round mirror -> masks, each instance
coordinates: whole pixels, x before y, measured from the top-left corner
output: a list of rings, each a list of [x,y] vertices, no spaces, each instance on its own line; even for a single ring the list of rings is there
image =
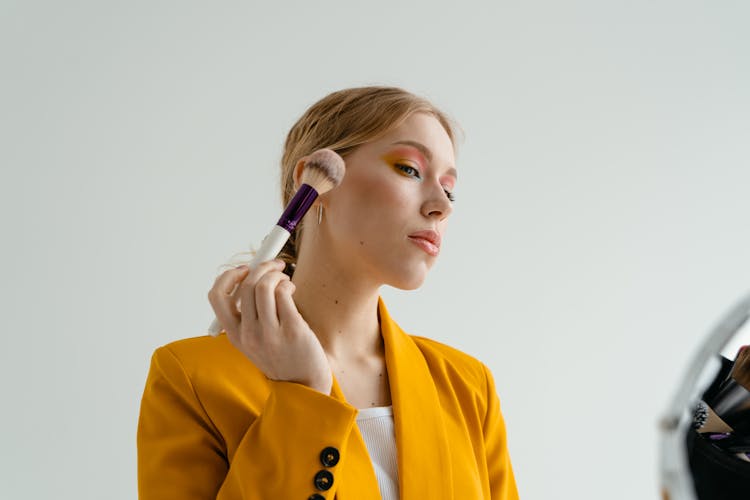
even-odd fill
[[[726,313],[709,334],[697,351],[667,411],[660,422],[660,472],[662,496],[665,500],[730,500],[747,499],[750,491],[750,348],[742,348],[750,342],[750,293]]]

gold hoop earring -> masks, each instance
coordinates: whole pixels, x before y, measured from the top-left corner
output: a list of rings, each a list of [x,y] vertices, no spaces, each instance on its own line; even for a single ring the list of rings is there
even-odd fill
[[[322,220],[323,210],[322,204],[320,204],[318,205],[317,214],[318,218],[317,219],[318,225],[320,225]]]

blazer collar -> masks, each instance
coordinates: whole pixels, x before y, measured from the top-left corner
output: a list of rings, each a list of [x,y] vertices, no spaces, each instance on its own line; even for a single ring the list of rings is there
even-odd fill
[[[426,498],[436,500],[452,498],[453,482],[449,456],[450,450],[437,389],[426,361],[413,339],[402,330],[391,318],[383,302],[379,298],[378,310],[393,408],[398,464],[400,498]],[[346,467],[347,477],[339,491],[341,498],[366,498],[362,491],[374,487],[377,492],[377,484],[366,447],[358,428],[356,428],[348,447],[352,459]],[[340,400],[346,400],[334,376],[332,396]],[[351,483],[350,473],[358,479]]]

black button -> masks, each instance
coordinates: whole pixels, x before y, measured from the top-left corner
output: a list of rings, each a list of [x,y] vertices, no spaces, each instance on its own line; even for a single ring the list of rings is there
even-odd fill
[[[317,493],[315,493],[308,498],[308,500],[325,500],[325,497]]]
[[[333,474],[326,470],[321,470],[315,475],[314,479],[314,483],[316,488],[321,491],[325,491],[331,488],[333,484],[334,479]]]
[[[322,464],[326,467],[333,467],[338,464],[340,457],[340,453],[336,448],[332,447],[327,447],[323,449],[320,455],[320,460]]]

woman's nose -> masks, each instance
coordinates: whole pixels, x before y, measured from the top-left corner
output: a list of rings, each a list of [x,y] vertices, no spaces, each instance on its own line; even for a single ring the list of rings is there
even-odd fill
[[[431,186],[422,207],[422,213],[427,217],[433,217],[442,220],[448,217],[452,212],[452,202],[449,200],[444,188],[440,183],[435,183],[435,185]]]

